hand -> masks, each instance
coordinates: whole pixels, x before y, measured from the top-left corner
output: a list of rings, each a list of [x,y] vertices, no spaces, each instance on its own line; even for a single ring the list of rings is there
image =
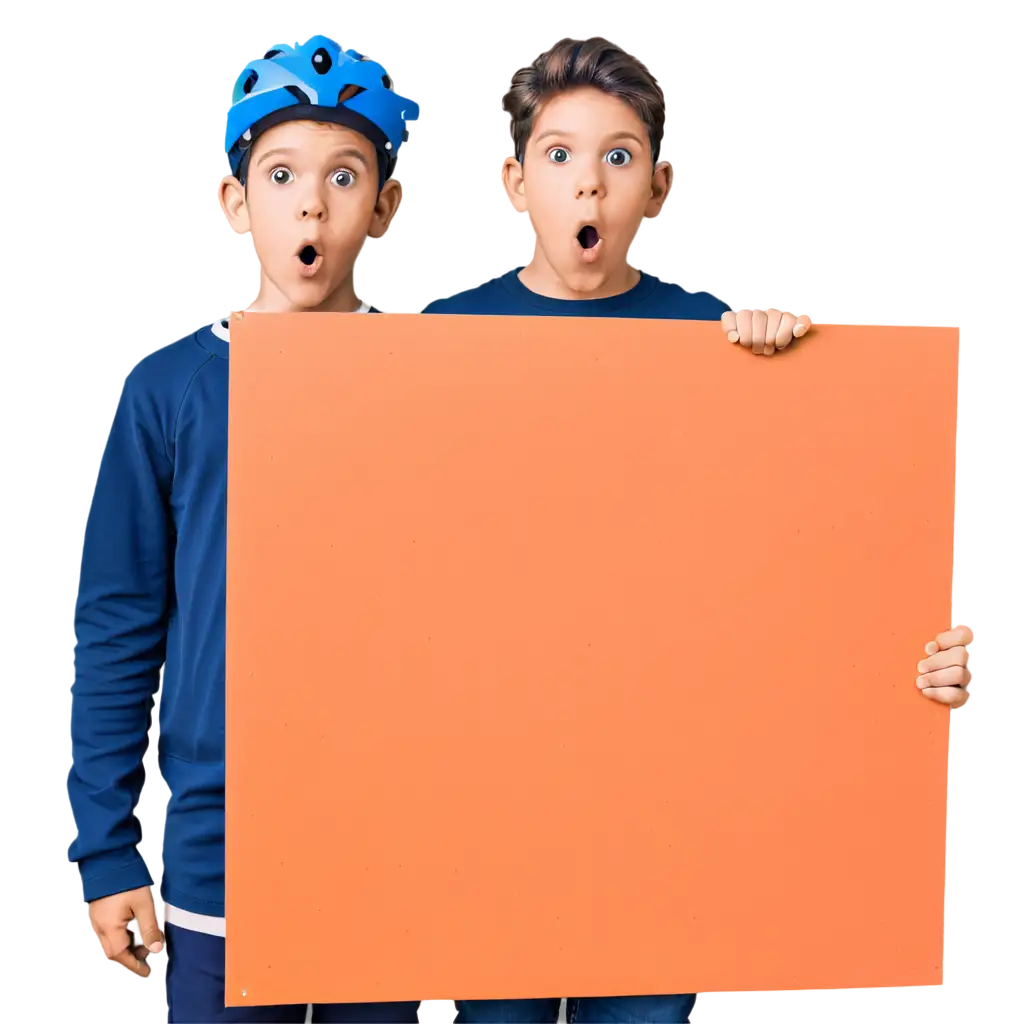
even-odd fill
[[[811,328],[811,321],[806,315],[797,317],[787,312],[783,313],[774,308],[766,311],[758,310],[742,310],[736,313],[729,311],[722,314],[721,323],[729,341],[752,349],[755,354],[771,355],[777,350],[784,350],[794,338],[802,337]]]
[[[969,655],[965,647],[973,641],[972,630],[965,626],[959,626],[951,630],[940,634],[925,646],[925,653],[930,656],[919,662],[917,684],[924,696],[955,709],[965,704],[970,696],[967,689],[972,677],[967,667]]]
[[[153,898],[149,887],[144,887],[92,901],[89,906],[90,920],[108,959],[119,963],[141,977],[148,977],[151,971],[146,959],[150,953],[159,953],[163,948],[164,936],[158,925]],[[134,918],[137,922],[142,936],[142,944],[134,944],[134,936],[127,926]]]

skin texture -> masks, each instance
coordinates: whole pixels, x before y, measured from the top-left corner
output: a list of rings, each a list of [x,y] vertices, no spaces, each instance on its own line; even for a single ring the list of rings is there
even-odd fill
[[[261,269],[260,292],[248,309],[254,312],[323,311],[351,312],[361,304],[355,292],[353,277],[355,262],[367,237],[378,238],[384,235],[401,202],[401,185],[394,179],[387,181],[378,196],[377,158],[372,143],[357,133],[337,125],[294,120],[274,127],[258,137],[250,161],[247,190],[231,175],[220,182],[220,204],[232,228],[239,234],[251,233]],[[314,274],[305,276],[297,252],[308,242],[320,253]]]

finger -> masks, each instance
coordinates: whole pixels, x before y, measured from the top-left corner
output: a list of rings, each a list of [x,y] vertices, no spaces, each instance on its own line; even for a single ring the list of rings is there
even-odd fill
[[[917,680],[917,686],[922,689],[936,687],[959,686],[966,686],[971,679],[969,670],[961,666],[953,666],[919,676]]]
[[[743,347],[750,348],[752,343],[752,312],[746,309],[739,311],[736,315],[736,319],[737,329],[739,333],[739,342]]]
[[[797,320],[796,316],[788,312],[784,312],[776,336],[776,349],[783,350],[790,344],[793,339],[793,330],[796,324]]]
[[[151,893],[148,889],[133,904],[132,909],[140,931],[142,942],[150,952],[158,953],[163,949],[164,937],[158,925],[155,909]]]
[[[151,974],[151,969],[144,959],[140,959],[130,948],[124,950],[109,959],[120,964],[134,973],[142,977],[147,977]]]
[[[958,687],[945,687],[941,688],[932,688],[921,690],[922,694],[929,699],[948,706],[955,709],[964,705],[970,699],[970,693],[965,689]]]
[[[739,332],[737,328],[737,323],[736,314],[730,310],[722,314],[721,320],[723,328],[726,332],[729,341],[734,343],[739,341]]]
[[[947,631],[939,634],[934,642],[937,646],[937,649],[945,650],[955,646],[966,645],[972,642],[974,638],[973,633],[969,627],[961,625]]]
[[[799,338],[806,334],[812,326],[810,318],[805,315],[799,316],[793,330],[794,337]]]
[[[118,963],[135,973],[145,977],[150,973],[150,968],[138,955],[136,951],[143,947],[136,945],[134,936],[126,927],[112,932],[102,932],[98,933],[104,952],[108,960]]]
[[[146,968],[146,973],[152,973],[160,968],[160,952],[151,952],[139,941],[137,937],[133,936],[131,946],[128,951],[134,956],[137,962]]]
[[[772,308],[766,311],[767,323],[766,321],[764,355],[770,355],[775,351],[777,338],[783,314],[780,310]]]
[[[922,674],[957,665],[966,666],[970,657],[965,648],[961,646],[939,652],[919,662],[917,668],[918,672]]]
[[[763,354],[766,334],[767,314],[761,310],[754,310],[752,314],[752,346],[754,354]]]

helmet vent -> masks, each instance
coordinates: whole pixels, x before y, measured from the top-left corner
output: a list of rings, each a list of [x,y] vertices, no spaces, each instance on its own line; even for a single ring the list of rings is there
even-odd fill
[[[364,88],[353,84],[345,86],[339,93],[337,102],[339,105],[343,104],[366,90]]]
[[[247,95],[250,94],[258,79],[258,73],[252,70],[246,78],[243,84],[243,93]]]
[[[333,63],[329,53],[323,46],[316,50],[311,59],[314,70],[319,74],[323,75],[328,73],[331,69]]]
[[[287,85],[283,88],[288,92],[301,104],[310,104],[310,98],[302,89],[294,85]]]

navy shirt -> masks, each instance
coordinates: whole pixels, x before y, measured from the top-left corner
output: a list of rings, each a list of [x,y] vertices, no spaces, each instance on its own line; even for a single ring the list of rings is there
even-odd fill
[[[530,290],[519,279],[520,267],[473,289],[433,302],[424,309],[423,313],[494,315],[526,315],[645,318],[652,319],[718,320],[729,308],[726,304],[707,292],[690,293],[675,284],[669,284],[642,272],[639,282],[626,292],[610,297],[591,299],[565,299],[546,297]]]
[[[79,864],[86,901],[153,884],[150,874],[137,849],[142,830],[135,814],[144,779],[143,762],[161,672],[159,767],[170,791],[165,828],[161,894],[165,902],[192,914],[224,916],[226,512],[229,370],[229,322],[219,320],[144,358],[126,379],[102,460],[85,534],[75,626],[77,640],[71,716],[72,760],[67,786],[78,832],[68,856]]]

